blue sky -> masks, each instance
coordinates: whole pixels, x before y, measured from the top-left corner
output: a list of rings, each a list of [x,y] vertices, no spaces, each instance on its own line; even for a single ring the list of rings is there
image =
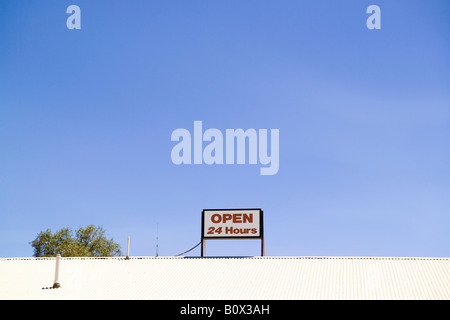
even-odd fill
[[[125,252],[127,235],[131,237],[131,255],[154,256],[157,233],[160,255],[177,255],[200,242],[200,217],[203,208],[263,208],[267,256],[448,256],[450,247],[450,6],[449,0],[417,1],[350,0],[342,1],[131,1],[40,0],[26,1],[1,0],[0,5],[0,257],[25,257],[34,254],[30,243],[40,231],[50,228],[53,232],[64,227],[76,228],[92,224],[102,226]],[[171,132],[179,127],[193,131],[194,120],[202,120],[204,129],[280,129],[280,170],[275,176],[260,176],[259,165],[174,165],[171,160]],[[207,255],[259,255],[260,240],[211,240],[206,243]],[[68,30],[66,8],[73,3],[81,7],[81,30]],[[368,30],[366,8],[373,3],[381,8],[381,30]],[[189,254],[200,255],[198,247]]]

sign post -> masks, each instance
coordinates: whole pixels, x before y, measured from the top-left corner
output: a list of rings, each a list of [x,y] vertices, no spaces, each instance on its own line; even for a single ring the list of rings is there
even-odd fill
[[[201,257],[204,256],[205,239],[261,239],[261,256],[265,256],[263,224],[263,211],[260,209],[204,209],[202,212],[202,218],[201,251]]]

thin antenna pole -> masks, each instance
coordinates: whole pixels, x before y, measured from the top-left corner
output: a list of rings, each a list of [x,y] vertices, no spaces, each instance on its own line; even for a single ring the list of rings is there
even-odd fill
[[[158,253],[158,225],[157,223],[157,227],[156,240],[156,256],[157,258],[159,254]]]

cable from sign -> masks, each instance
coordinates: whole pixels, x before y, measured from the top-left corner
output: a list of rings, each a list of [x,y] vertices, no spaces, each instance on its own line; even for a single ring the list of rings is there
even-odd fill
[[[184,252],[177,255],[174,256],[180,256],[184,254],[189,252],[197,247],[201,244],[201,240],[199,243],[190,249]]]

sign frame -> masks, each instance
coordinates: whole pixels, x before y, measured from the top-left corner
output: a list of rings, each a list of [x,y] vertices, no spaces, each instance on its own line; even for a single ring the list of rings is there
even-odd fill
[[[205,251],[205,240],[221,240],[228,239],[232,240],[249,239],[261,239],[261,256],[265,256],[264,236],[263,219],[263,210],[260,208],[239,208],[237,209],[203,209],[201,217],[201,257],[206,256]],[[231,211],[258,211],[259,217],[259,235],[254,236],[250,235],[240,236],[205,236],[205,212],[210,212],[212,211],[222,212]]]

